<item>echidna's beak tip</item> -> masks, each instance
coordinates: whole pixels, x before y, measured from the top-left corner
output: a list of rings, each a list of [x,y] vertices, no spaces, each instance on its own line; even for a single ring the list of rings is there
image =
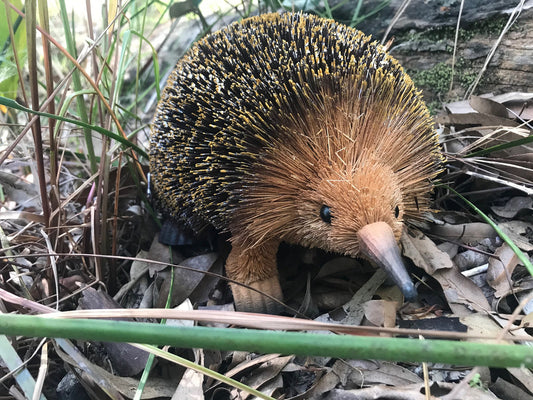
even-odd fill
[[[378,266],[383,268],[401,290],[406,300],[411,301],[417,298],[417,291],[407,272],[403,263],[395,237],[391,227],[386,222],[375,222],[360,229],[357,235],[361,254],[373,262]]]
[[[413,282],[409,281],[411,282],[407,282],[402,286],[400,286],[400,290],[401,290],[404,297],[407,301],[413,301],[417,299],[418,294]]]

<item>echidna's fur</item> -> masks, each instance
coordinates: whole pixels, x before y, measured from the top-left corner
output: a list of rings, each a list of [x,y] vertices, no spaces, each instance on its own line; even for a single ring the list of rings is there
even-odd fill
[[[360,32],[332,21],[301,14],[287,13],[262,15],[233,24],[199,41],[178,64],[170,76],[155,115],[151,140],[151,171],[157,196],[163,208],[175,218],[198,230],[207,224],[231,233],[233,242],[244,248],[256,246],[273,239],[314,246],[354,256],[358,254],[359,246],[353,235],[363,226],[376,221],[388,222],[397,238],[404,218],[418,218],[427,208],[431,184],[429,180],[439,170],[440,156],[436,137],[428,111],[413,83],[395,59],[388,55],[382,47]],[[333,218],[329,226],[320,218],[319,211],[322,205],[330,206]]]

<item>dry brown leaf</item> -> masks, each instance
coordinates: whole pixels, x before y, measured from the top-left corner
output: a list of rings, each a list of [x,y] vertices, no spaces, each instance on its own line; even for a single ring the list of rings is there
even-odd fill
[[[320,367],[317,365],[310,365],[306,362],[307,365],[302,365],[296,364],[295,361],[288,363],[282,371],[285,382],[285,387],[289,387],[288,393],[286,393],[288,400],[306,400],[311,398],[320,379],[330,368],[324,367]]]
[[[45,220],[43,216],[38,214],[33,213],[24,211],[2,211],[0,214],[0,220],[20,220],[33,222],[41,224],[45,224]]]
[[[458,101],[447,103],[444,106],[447,113],[452,114],[459,114],[474,113],[475,111],[470,104],[468,100],[460,100],[462,101]],[[482,97],[490,97],[490,95],[483,94]]]
[[[533,99],[533,93],[514,92],[510,92],[494,96],[492,99],[505,105],[510,111],[511,115],[518,116],[523,120],[527,121],[533,119],[533,108],[530,100]]]
[[[398,303],[399,304],[403,304],[404,300],[404,297],[402,293],[400,288],[396,285],[386,286],[382,285],[376,290],[376,294],[380,299]]]
[[[333,366],[332,371],[340,377],[341,384],[348,389],[365,385],[369,385],[382,384],[396,386],[403,386],[423,381],[417,374],[395,363],[385,361],[363,360],[347,360],[349,361],[337,360]]]
[[[171,396],[176,383],[171,380],[154,377],[148,380],[143,390],[143,399],[158,399]],[[139,383],[137,379],[126,377],[120,377],[112,374],[100,368],[101,375],[105,376],[108,382],[119,391],[127,398],[133,399],[134,395]]]
[[[511,149],[504,150],[505,154],[500,153],[498,152],[500,158],[494,159],[497,171],[501,174],[502,178],[508,179],[510,182],[515,184],[515,188],[517,188],[526,194],[531,194],[531,184],[533,181],[533,153],[531,149],[523,146],[519,146]],[[490,163],[492,160],[486,162]]]
[[[509,237],[511,241],[523,251],[529,252],[533,250],[533,244],[529,240],[527,236],[528,232],[533,231],[533,225],[529,222],[517,220],[510,221],[504,222],[498,224],[499,228]]]
[[[479,138],[471,142],[468,147],[461,152],[464,154],[471,150],[479,148],[488,148],[493,146],[511,142],[529,137],[531,133],[531,129],[517,126],[511,124],[500,126],[491,126],[486,129],[478,129],[477,133],[481,135]],[[517,163],[517,161],[528,161],[528,157],[524,157],[524,155],[533,152],[533,146],[529,143],[517,146],[509,147],[505,149],[492,152],[489,158],[477,160],[479,162],[483,161],[483,165],[494,165],[497,170],[503,170],[508,169],[517,172],[519,177],[525,174],[530,175],[529,169],[522,163]],[[517,164],[523,168],[519,169],[512,164]]]
[[[415,265],[425,270],[429,275],[433,275],[437,270],[444,269],[449,269],[453,267],[453,264],[448,254],[440,250],[431,239],[420,232],[414,232],[410,234],[405,229],[402,233],[401,241],[403,246],[403,254],[412,260]]]
[[[287,364],[293,360],[294,356],[285,356],[283,357],[276,357],[265,362],[260,365],[244,378],[240,380],[247,385],[268,395],[272,394],[274,390],[283,387],[283,383],[280,374],[282,370]],[[248,393],[240,393],[241,398],[244,400],[252,395]],[[269,383],[273,383],[273,386],[268,387]]]
[[[491,94],[490,98],[500,103],[508,105],[510,103],[520,103],[522,104],[527,102],[533,98],[533,93],[525,92],[508,92],[497,95],[493,96]]]
[[[41,209],[39,193],[35,184],[31,183],[24,179],[22,179],[18,176],[4,170],[0,170],[0,181],[2,184],[2,189],[6,200],[15,202],[18,210],[39,210]]]
[[[388,277],[383,269],[378,269],[374,274],[355,294],[350,301],[343,306],[346,316],[338,322],[342,324],[353,325],[359,325],[364,315],[364,311],[362,305],[363,304],[371,299],[379,286],[383,284]]]
[[[446,223],[441,225],[433,224],[431,227],[431,233],[441,238],[441,239],[471,245],[477,244],[478,242],[487,238],[495,238],[497,235],[493,228],[489,224],[477,222],[472,223],[458,224],[448,224]]]
[[[501,398],[507,398],[515,400],[531,400],[532,396],[517,386],[505,380],[500,377],[498,377],[494,383],[488,387],[496,396],[498,396]]]
[[[485,97],[477,96],[471,96],[469,103],[474,110],[482,114],[486,114],[491,115],[498,117],[505,118],[509,118],[509,112],[505,106],[495,101]]]
[[[480,245],[475,249],[469,249],[461,252],[456,255],[453,259],[453,261],[461,271],[466,271],[487,264],[489,257],[489,255],[482,251],[484,246]]]
[[[270,365],[282,365],[280,372],[295,356],[281,356],[278,354],[268,354],[256,357],[251,359],[251,354],[247,352],[236,351],[232,353],[232,362],[233,368],[226,372],[225,376],[244,382],[244,380],[260,374],[256,370],[266,369],[266,370],[271,372],[273,368],[268,369]],[[230,389],[233,399],[243,399],[249,395],[236,389]],[[217,381],[207,390],[211,393],[216,390],[220,390],[221,382]],[[257,389],[259,386],[254,386],[247,382],[248,385]],[[278,370],[278,374],[273,374],[274,378],[280,374]],[[268,380],[264,380],[263,383],[267,383]]]
[[[69,364],[79,380],[83,382],[84,387],[97,396],[92,398],[106,399],[111,398],[121,399],[121,395],[132,400],[139,383],[138,379],[127,377],[121,377],[113,374],[93,363],[82,355],[76,348],[72,347],[72,349],[75,353],[66,353],[63,351],[68,351],[68,347],[62,346],[60,347],[56,346],[56,351],[63,361]],[[175,383],[168,379],[164,379],[156,377],[151,377],[146,383],[143,393],[143,399],[149,399],[170,398],[175,390]]]
[[[525,327],[529,327],[533,326],[533,313],[529,313],[522,318],[521,326]]]
[[[517,115],[519,114],[525,119],[533,118],[533,114],[530,115],[527,111],[531,111],[532,109],[529,101],[533,98],[533,93],[515,92],[502,93],[504,94],[495,95],[491,93],[482,94],[478,97],[491,100],[503,105],[508,109],[513,111],[512,115]],[[445,106],[448,112],[452,114],[459,114],[470,113],[475,111],[468,100],[463,100],[449,103],[448,102]]]
[[[132,376],[137,374],[145,368],[149,354],[143,350],[137,348],[127,343],[117,342],[103,342],[104,349],[116,373],[121,376]],[[115,301],[105,292],[95,290],[94,288],[88,287],[82,292],[82,296],[79,300],[79,308],[89,310],[107,309],[120,308],[120,304]]]
[[[175,252],[171,252],[171,248],[168,246],[160,243],[158,234],[153,240],[151,244],[150,248],[146,257],[147,260],[151,260],[158,261],[166,263],[179,263],[184,259],[180,255]],[[150,276],[153,277],[155,273],[162,271],[168,267],[163,264],[157,264],[149,263],[149,268]]]
[[[130,269],[130,280],[122,286],[112,299],[118,302],[122,300],[122,298],[134,288],[141,290],[139,291],[145,290],[146,282],[140,287],[137,286],[144,276],[150,269],[153,264],[144,260],[148,260],[150,256],[149,252],[141,250],[137,255],[135,261],[133,261]],[[132,307],[136,306],[136,304],[131,304]]]
[[[402,242],[404,245],[404,254],[412,260],[418,266],[424,269],[430,275],[439,282],[442,288],[451,309],[456,316],[462,316],[470,314],[472,309],[479,311],[483,311],[490,310],[490,306],[482,292],[472,281],[461,274],[459,270],[450,259],[447,253],[440,251],[434,243],[422,233],[418,233],[415,237],[408,234],[402,235]]]
[[[308,316],[314,316],[318,315],[320,309],[327,310],[335,309],[342,306],[352,298],[353,292],[346,287],[345,282],[352,277],[356,279],[363,275],[358,275],[357,272],[365,269],[361,266],[361,261],[350,257],[336,257],[322,264],[317,274],[312,279],[313,284],[312,291],[306,290],[306,297],[311,293],[310,301],[305,297],[301,304],[300,311],[305,310]],[[365,281],[360,278],[361,284]]]
[[[172,290],[172,304],[180,304],[187,298],[188,298],[204,278],[206,276],[201,272],[210,271],[219,257],[217,253],[208,253],[186,259],[180,262],[179,265],[194,269],[199,272],[195,272],[190,270],[177,267],[174,268],[174,286]],[[170,288],[171,279],[165,279],[161,286],[161,290],[160,297],[157,303],[157,307],[164,307],[167,300],[168,292]]]
[[[147,260],[151,260],[147,257],[150,257],[150,253],[143,250],[140,250],[135,259],[132,263],[129,272],[131,281],[135,281],[149,271],[150,265],[154,265]]]
[[[328,372],[318,379],[311,391],[307,393],[307,397],[303,398],[302,400],[307,398],[316,399],[320,399],[323,395],[323,394],[328,392],[336,387],[340,383],[341,379],[337,373],[333,369]]]
[[[531,393],[533,393],[533,374],[531,370],[524,368],[507,368],[507,371],[524,387]]]
[[[336,257],[323,264],[317,274],[313,278],[315,281],[319,279],[333,275],[336,275],[344,273],[348,273],[356,269],[361,269],[361,264],[360,260],[354,258],[348,257]]]
[[[195,326],[196,322],[191,320],[175,319],[167,319],[166,324],[166,325],[170,326],[191,327]],[[193,305],[189,299],[185,299],[182,303],[175,307],[174,306],[174,310],[183,311],[193,311],[194,309]]]
[[[496,322],[488,314],[476,313],[472,313],[474,314],[467,315],[460,318],[461,322],[468,327],[468,332],[475,336],[497,337],[502,331],[501,326]],[[473,341],[485,342],[488,343],[501,343],[501,341],[493,340],[478,339]]]
[[[518,126],[518,123],[510,119],[486,114],[476,113],[455,114],[441,115],[435,117],[435,121],[440,124],[446,125],[463,126],[507,126],[511,127]]]
[[[456,255],[457,255],[459,250],[459,246],[455,243],[449,242],[443,242],[438,245],[439,250],[446,252],[452,260]]]
[[[494,296],[498,298],[512,290],[512,286],[511,275],[518,263],[518,258],[512,249],[505,243],[498,248],[494,254],[494,256],[489,259],[486,279],[488,284],[495,289]]]
[[[394,327],[396,324],[396,313],[398,309],[398,303],[390,301],[382,300],[371,300],[364,303],[363,306],[366,318],[371,325],[379,327]]]
[[[188,368],[185,372],[180,381],[178,386],[171,399],[172,400],[180,400],[184,399],[191,400],[204,400],[203,383],[204,375],[192,369]]]
[[[252,369],[256,368],[257,366],[277,358],[281,356],[278,354],[269,354],[261,356],[251,359],[246,358],[241,362],[225,374],[228,377],[236,379],[246,372],[246,373]],[[240,354],[248,354],[244,352],[240,352]],[[238,354],[237,352],[233,354]]]
[[[442,287],[448,303],[453,313],[457,316],[461,317],[472,313],[472,309],[481,312],[486,312],[490,310],[490,306],[486,298],[480,288],[473,283],[470,279],[461,274],[458,268],[445,269],[447,270],[442,269],[436,272],[433,276],[439,283]]]
[[[533,198],[526,196],[517,196],[512,198],[503,206],[492,206],[491,210],[497,215],[504,218],[514,218],[520,211],[525,210],[531,210],[533,205]]]
[[[393,387],[382,385],[377,385],[366,388],[349,390],[335,389],[329,392],[328,395],[320,398],[326,400],[368,400],[383,399],[406,400],[427,400],[427,398],[445,400],[457,400],[457,397],[451,397],[444,393],[449,393],[456,385],[452,383],[434,382],[431,385],[430,397],[426,397],[424,385],[420,383],[408,385],[401,387]],[[465,386],[461,393],[460,400],[498,400],[493,394],[481,388]],[[439,395],[433,395],[434,392]]]

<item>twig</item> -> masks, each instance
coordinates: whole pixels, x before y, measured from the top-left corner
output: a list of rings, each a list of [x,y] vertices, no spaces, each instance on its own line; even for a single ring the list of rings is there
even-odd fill
[[[520,14],[524,6],[525,0],[520,0],[518,5],[514,8],[507,22],[491,50],[488,55],[482,68],[479,72],[474,82],[470,86],[465,93],[464,100],[471,96],[480,81],[482,76],[486,70],[496,51],[504,36],[510,28],[516,21]]]
[[[389,34],[391,30],[394,25],[405,11],[409,4],[410,4],[411,0],[404,0],[397,11],[390,23],[385,33],[381,42],[382,45],[384,45]]]
[[[462,15],[464,3],[464,0],[461,0],[461,2],[458,16],[455,34],[453,53],[452,58],[451,70],[450,85],[449,90],[451,93],[453,86],[454,70],[456,57],[456,53],[458,40],[460,23]]]

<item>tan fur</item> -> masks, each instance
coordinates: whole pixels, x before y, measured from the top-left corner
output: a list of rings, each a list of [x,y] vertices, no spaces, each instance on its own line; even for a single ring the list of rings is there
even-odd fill
[[[434,150],[429,142],[422,142],[422,147],[409,137],[416,134],[417,122],[406,120],[402,105],[383,98],[362,104],[350,91],[334,96],[323,92],[314,109],[303,119],[305,123],[284,128],[293,130],[292,140],[281,143],[262,159],[256,171],[257,181],[243,197],[244,201],[232,226],[233,240],[255,246],[274,237],[288,242],[321,248],[353,256],[358,255],[356,232],[365,225],[379,221],[388,222],[398,238],[404,218],[420,218],[421,213],[428,210],[428,192],[432,189],[428,178],[434,175]],[[331,227],[320,219],[319,211],[323,204],[331,208],[334,217]],[[399,218],[393,216],[397,205],[399,209]]]
[[[226,274],[232,279],[257,289],[274,297],[279,300],[283,300],[283,295],[280,286],[276,261],[276,255],[279,244],[279,240],[272,240],[253,247],[241,247],[235,240],[232,244],[232,249],[226,261]],[[280,305],[260,293],[248,289],[242,286],[235,284],[231,284],[236,306],[239,311],[261,311],[271,313],[278,313],[282,310]]]

